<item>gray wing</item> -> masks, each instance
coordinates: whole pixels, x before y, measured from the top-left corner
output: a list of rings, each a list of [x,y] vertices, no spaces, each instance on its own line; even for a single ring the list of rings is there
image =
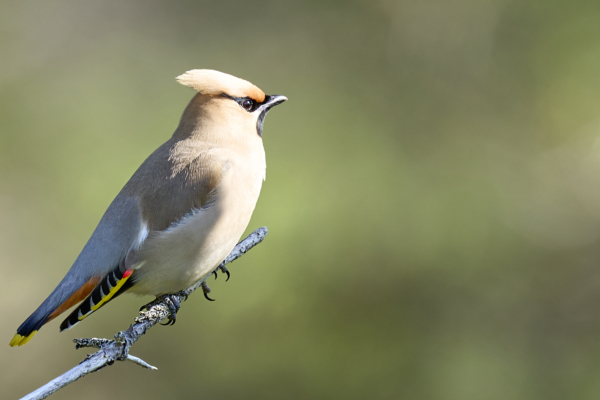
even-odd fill
[[[20,329],[26,331],[39,329],[47,320],[50,315],[89,280],[94,277],[103,276],[117,266],[120,261],[124,259],[130,249],[137,242],[142,230],[142,226],[138,202],[135,198],[128,197],[121,192],[113,201],[107,210],[90,238],[66,275],[50,295],[23,324]]]
[[[220,179],[220,168],[212,169],[205,168],[207,161],[199,148],[194,148],[177,157],[170,157],[172,151],[185,151],[175,146],[177,142],[172,138],[161,146],[142,164],[108,208],[92,235],[64,278],[45,301],[22,325],[18,331],[25,333],[32,330],[36,330],[48,321],[49,316],[93,277],[102,277],[117,266],[126,256],[131,248],[140,245],[149,231],[161,231],[182,218],[191,211],[204,205],[210,200],[213,191]]]
[[[143,227],[137,199],[120,193],[113,201],[105,213],[88,241],[64,279],[71,275],[75,277],[79,275],[86,277],[104,275],[114,268],[127,254],[131,247],[137,242]]]

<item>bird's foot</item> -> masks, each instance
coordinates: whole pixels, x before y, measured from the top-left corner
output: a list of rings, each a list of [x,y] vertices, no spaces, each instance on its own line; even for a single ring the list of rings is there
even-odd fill
[[[215,277],[215,281],[218,277],[217,271],[220,270],[227,275],[227,277],[226,281],[228,281],[230,277],[230,273],[227,268],[223,265],[219,265],[212,273]]]
[[[174,297],[178,296],[184,298],[180,301],[185,301],[188,299],[189,295],[188,293],[184,291],[180,291],[169,295],[158,296],[156,299],[140,307],[139,312],[141,312],[144,310],[148,310],[152,308],[154,306],[159,303],[164,303],[164,297],[167,296]],[[179,299],[175,298],[175,302],[180,303]]]
[[[227,275],[227,277],[226,281],[228,281],[230,277],[230,273],[227,268],[223,265],[220,265],[220,266],[216,268],[220,270]]]
[[[210,301],[215,301],[215,300],[210,298],[207,294],[211,292],[211,290],[208,286],[204,280],[201,284],[201,285],[204,295],[205,298]]]
[[[179,294],[169,294],[158,297],[158,299],[164,303],[169,308],[170,314],[167,318],[168,320],[167,322],[160,325],[174,325],[176,321],[177,313],[180,308]]]

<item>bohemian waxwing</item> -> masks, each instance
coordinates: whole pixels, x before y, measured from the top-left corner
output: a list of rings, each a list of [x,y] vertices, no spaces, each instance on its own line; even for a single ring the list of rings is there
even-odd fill
[[[236,245],[248,224],[257,201],[265,175],[266,165],[262,137],[264,117],[271,108],[287,100],[284,96],[264,94],[259,88],[244,80],[213,70],[191,70],[177,78],[178,82],[198,91],[186,108],[172,137],[151,154],[142,164],[110,205],[70,270],[46,300],[18,329],[9,346],[20,346],[28,342],[42,326],[81,301],[81,303],[60,326],[61,331],[70,328],[99,308],[125,291],[141,295],[160,295],[174,293],[192,286],[212,273]]]

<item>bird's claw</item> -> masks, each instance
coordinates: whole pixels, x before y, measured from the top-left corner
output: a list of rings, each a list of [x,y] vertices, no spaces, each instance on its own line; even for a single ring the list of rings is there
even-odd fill
[[[149,303],[142,306],[139,310],[139,312],[150,309],[157,304],[161,302],[169,304],[168,302],[171,301],[170,305],[171,304],[177,304],[179,309],[180,302],[177,297],[183,297],[182,301],[186,301],[190,295],[184,291],[182,291],[169,295],[165,295],[157,297],[157,298]],[[168,299],[165,297],[167,296],[171,297]],[[168,307],[172,310],[171,306]],[[174,311],[177,312],[177,310]]]
[[[224,273],[227,275],[226,283],[228,281],[230,277],[230,273],[227,268],[223,265],[221,265],[216,269],[219,269]]]
[[[188,299],[189,295],[189,294],[184,291],[181,291],[174,294],[174,295],[178,296],[183,297],[183,301],[186,301]]]
[[[168,321],[160,325],[170,326],[174,325],[177,317],[177,313],[180,308],[180,303],[179,299],[177,295],[165,295],[161,297],[162,302],[169,308],[170,313],[168,317]]]
[[[207,282],[202,282],[201,285],[204,295],[205,298],[210,301],[215,301],[215,300],[210,298],[207,294],[211,292],[211,290],[206,283]]]

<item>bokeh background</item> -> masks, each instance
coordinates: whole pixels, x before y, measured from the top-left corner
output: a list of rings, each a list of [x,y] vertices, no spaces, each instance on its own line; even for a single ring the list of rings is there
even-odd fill
[[[445,399],[597,399],[600,395],[600,23],[600,2],[543,0],[217,1],[25,1],[0,3],[0,298],[4,315],[0,327],[0,398],[19,398],[74,366],[87,352],[73,350],[73,337],[109,337],[128,326],[147,299],[125,295],[71,331],[58,334],[59,319],[50,323],[24,348],[7,347],[16,328],[43,301],[71,265],[111,200],[147,155],[171,135],[193,91],[177,84],[173,78],[191,68],[213,68],[248,79],[269,93],[284,94],[291,100],[270,112],[266,122],[267,179],[249,230],[265,225],[271,230],[265,242],[231,266],[232,280],[209,281],[216,302],[210,303],[197,293],[184,304],[175,327],[155,327],[131,351],[160,369],[154,373],[125,362],[88,376],[54,395],[52,399]]]

